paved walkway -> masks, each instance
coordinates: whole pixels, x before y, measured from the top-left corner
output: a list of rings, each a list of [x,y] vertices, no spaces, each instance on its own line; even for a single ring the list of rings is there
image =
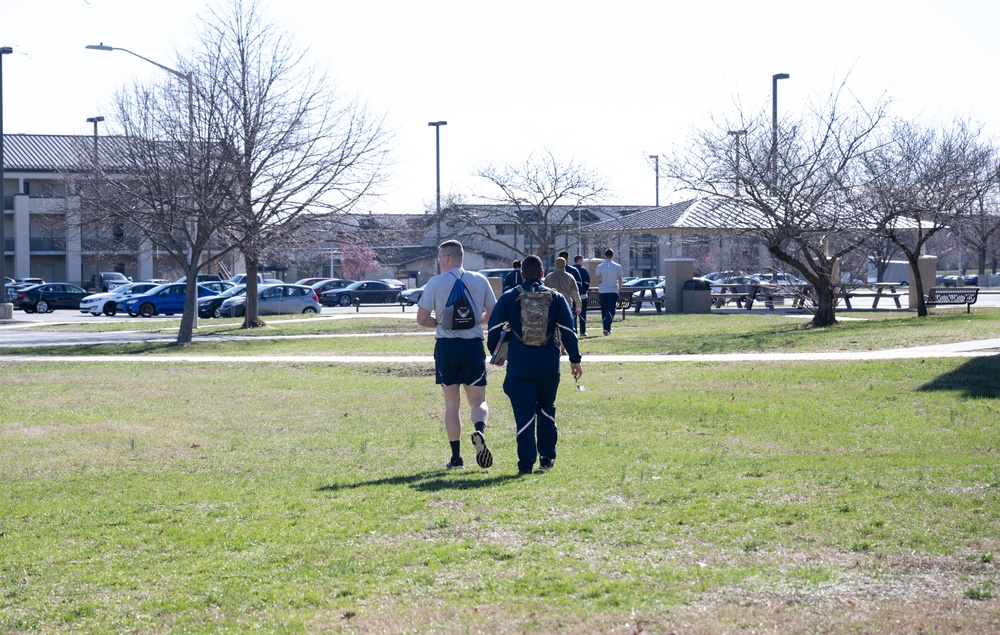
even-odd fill
[[[584,363],[615,362],[671,363],[686,362],[747,362],[820,361],[852,361],[986,356],[1000,354],[1000,338],[890,350],[838,352],[701,354],[679,355],[586,355]],[[290,363],[433,363],[432,355],[388,356],[350,355],[279,355],[257,356],[223,355],[179,355],[46,356],[0,356],[0,362],[80,362],[85,363],[108,362],[157,363]]]

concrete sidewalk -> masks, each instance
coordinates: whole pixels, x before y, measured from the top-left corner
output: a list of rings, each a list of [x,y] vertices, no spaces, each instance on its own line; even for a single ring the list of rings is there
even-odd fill
[[[671,355],[666,354],[648,355],[592,355],[584,357],[584,363],[615,362],[625,363],[742,362],[835,361],[854,361],[987,356],[1000,354],[1000,338],[899,349],[872,351],[787,353],[750,353]],[[171,355],[114,355],[110,356],[0,356],[0,362],[81,362],[86,363],[109,362],[158,363],[344,363],[434,363],[431,355],[392,356],[346,355],[273,355],[269,356]]]

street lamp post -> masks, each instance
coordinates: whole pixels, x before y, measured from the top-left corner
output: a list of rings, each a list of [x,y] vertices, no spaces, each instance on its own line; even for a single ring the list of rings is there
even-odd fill
[[[14,52],[11,46],[0,47],[0,319],[11,319],[13,315],[13,305],[7,302],[6,275],[5,265],[6,261],[6,241],[4,228],[6,215],[6,200],[3,189],[3,178],[4,174],[3,165],[4,160],[3,145],[3,113],[2,64],[3,56]]]
[[[177,70],[164,65],[124,48],[104,45],[103,42],[97,45],[86,45],[85,49],[105,51],[122,51],[149,63],[172,75],[185,80],[187,84],[188,92],[188,119],[189,149],[193,154],[194,146],[194,114],[193,91],[193,72],[183,73]],[[197,303],[195,303],[195,308],[192,323],[195,329],[199,328],[199,321],[197,309]]]
[[[740,192],[739,184],[740,182],[740,162],[739,141],[739,136],[747,133],[746,129],[741,130],[732,130],[728,131],[729,135],[734,136],[735,173],[735,193],[738,198]]]
[[[427,125],[435,127],[436,144],[436,210],[437,214],[436,233],[436,244],[440,245],[441,241],[441,209],[440,200],[441,196],[440,179],[440,126],[447,125],[447,121],[438,121],[434,122],[429,122]]]
[[[88,117],[86,121],[93,124],[93,158],[95,174],[98,169],[98,162],[99,158],[98,151],[98,123],[102,122],[106,119],[102,116]],[[95,240],[94,267],[95,274],[94,281],[94,293],[100,293],[102,290],[102,282],[100,272],[100,248],[99,241]],[[98,229],[95,224],[95,239],[97,238]]]
[[[88,117],[86,121],[93,124],[93,134],[94,156],[95,170],[98,160],[98,123],[103,122],[106,118],[102,116]]]
[[[655,177],[655,185],[656,189],[655,198],[655,203],[656,207],[660,207],[659,198],[659,155],[649,155],[649,158],[653,159],[654,163]]]
[[[771,179],[772,192],[776,191],[777,181],[777,138],[778,134],[777,129],[777,84],[778,80],[787,79],[791,76],[786,73],[781,73],[772,75],[772,137],[771,160],[772,164]]]

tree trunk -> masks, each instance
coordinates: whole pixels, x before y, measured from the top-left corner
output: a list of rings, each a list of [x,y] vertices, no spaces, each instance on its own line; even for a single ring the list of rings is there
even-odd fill
[[[242,328],[246,329],[263,327],[267,324],[258,317],[258,279],[259,263],[257,258],[245,255],[246,275],[246,297],[244,322]]]
[[[916,308],[918,317],[926,317],[928,312],[925,300],[926,295],[925,292],[923,282],[919,268],[919,252],[905,253],[913,274],[917,300],[917,304]]]
[[[836,304],[836,291],[835,287],[829,284],[823,284],[814,287],[816,294],[816,304],[815,311],[812,323],[813,327],[827,327],[837,324],[835,312]]]

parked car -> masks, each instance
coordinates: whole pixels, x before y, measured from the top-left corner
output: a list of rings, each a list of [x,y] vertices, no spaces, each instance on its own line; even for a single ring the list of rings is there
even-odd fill
[[[424,288],[423,286],[417,288],[404,290],[400,294],[400,300],[412,306],[418,303],[422,295]]]
[[[113,291],[93,294],[87,296],[81,300],[79,307],[80,312],[98,316],[102,314],[109,316],[116,315],[121,302],[130,296],[142,294],[157,286],[155,283],[130,283],[116,287]]]
[[[512,268],[498,268],[494,269],[482,269],[478,272],[488,278],[493,277],[498,278],[502,281],[507,275],[516,270]]]
[[[48,283],[33,285],[17,290],[13,303],[27,313],[44,313],[51,312],[56,309],[73,309],[78,310],[82,299],[88,295],[87,291],[80,287],[67,283]]]
[[[635,292],[632,297],[636,298],[637,294],[645,290],[651,290],[646,294],[646,298],[657,297],[662,296],[663,290],[663,285],[664,281],[659,278],[649,277],[651,278],[638,278],[622,283],[622,290],[627,290],[631,289]]]
[[[265,285],[258,289],[257,299],[258,315],[295,314],[315,314],[321,311],[317,296],[314,290],[307,285],[283,284]],[[219,307],[219,314],[224,317],[240,317],[245,315],[247,299],[245,293],[241,295],[234,295],[224,300]]]
[[[312,286],[317,283],[332,279],[333,278],[321,277],[313,277],[309,278],[304,278],[299,280],[293,283],[299,285]]]
[[[935,276],[935,284],[938,286],[950,287],[969,286],[978,286],[978,275],[967,275],[963,276],[955,275],[946,276],[940,275]]]
[[[131,316],[151,317],[160,314],[171,315],[183,313],[185,297],[186,284],[177,282],[154,287],[145,293],[140,295],[131,297],[125,300],[121,304],[122,309]],[[206,287],[197,285],[198,297],[217,294],[216,292]]]
[[[247,274],[238,274],[231,277],[230,281],[236,284],[246,284]],[[264,279],[262,275],[258,273],[257,278],[258,285],[264,284]]]
[[[100,272],[98,281],[96,274],[92,274],[89,281],[84,287],[94,293],[99,293],[111,291],[118,287],[131,283],[131,279],[119,272],[113,271],[111,272]]]
[[[348,279],[328,279],[328,280],[310,285],[314,290],[318,296],[322,297],[322,294],[330,290],[341,289],[345,288],[356,281]]]
[[[219,275],[213,274],[197,274],[196,279],[198,283],[221,281],[222,279]],[[184,277],[179,278],[176,282],[186,282],[186,276],[182,276]]]
[[[355,282],[345,288],[325,292],[320,297],[320,302],[327,306],[350,306],[356,300],[366,303],[377,303],[381,302],[388,303],[397,302],[400,294],[400,289],[392,287],[384,282],[368,280]]]
[[[778,272],[764,273],[754,274],[750,277],[756,278],[759,284],[792,285],[804,285],[808,284],[806,281],[790,273]]]
[[[219,281],[210,281],[200,282],[199,285],[210,289],[218,293],[222,293],[238,285],[229,281],[217,280]]]
[[[749,293],[749,286],[759,284],[759,279],[746,275],[739,275],[718,279],[711,281],[713,292],[720,293],[725,289],[729,293]]]
[[[232,297],[246,294],[246,284],[235,285],[224,291],[216,295],[200,297],[198,301],[198,311],[199,317],[208,318],[218,318],[223,317],[221,310],[221,306],[224,301]]]
[[[382,282],[384,282],[390,286],[398,288],[401,290],[407,290],[407,284],[397,279],[381,279]]]

